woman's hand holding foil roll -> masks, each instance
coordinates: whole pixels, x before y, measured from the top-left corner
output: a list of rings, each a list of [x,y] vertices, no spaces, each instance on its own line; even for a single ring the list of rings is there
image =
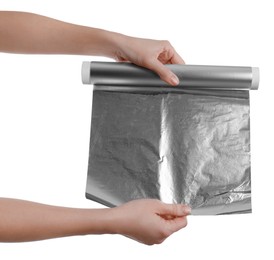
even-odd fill
[[[138,65],[149,69],[156,72],[160,77],[161,79],[171,85],[175,86],[179,84],[179,80],[177,76],[170,70],[162,64],[184,64],[184,61],[168,41],[163,41],[147,39],[136,38],[120,35],[117,38],[118,43],[117,46],[117,50],[114,51],[115,54],[114,58],[119,61],[129,61]]]
[[[161,79],[174,86],[180,84],[177,76],[162,64],[184,64],[183,60],[168,41],[163,41],[131,37],[117,33],[90,27],[77,25],[68,23],[31,13],[7,11],[0,11],[0,52],[24,53],[47,54],[74,54],[87,55],[106,56],[121,61],[128,61],[140,66],[145,67],[154,71],[159,75]]]

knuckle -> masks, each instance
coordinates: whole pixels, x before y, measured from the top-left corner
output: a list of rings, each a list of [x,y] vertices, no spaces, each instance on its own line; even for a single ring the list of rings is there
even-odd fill
[[[169,41],[167,40],[162,40],[161,43],[166,46],[170,46],[171,45]]]

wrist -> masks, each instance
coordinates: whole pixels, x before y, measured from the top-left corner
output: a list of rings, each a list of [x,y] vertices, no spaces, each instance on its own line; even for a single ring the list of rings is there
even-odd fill
[[[102,31],[102,36],[104,48],[104,56],[116,59],[117,61],[118,57],[124,56],[123,55],[123,47],[127,42],[127,40],[129,37],[125,35],[119,33],[107,31]]]
[[[119,209],[119,207],[113,207],[115,208],[110,208],[108,214],[108,220],[106,224],[107,233],[112,234],[124,234],[124,230],[126,223],[125,221],[126,219],[123,213]]]
[[[111,58],[116,59],[118,55],[121,51],[122,50],[121,46],[125,41],[127,37],[125,35],[114,32],[104,30],[100,29],[93,29],[90,33],[89,40],[90,38],[90,43],[88,43],[87,49],[92,51],[93,52],[88,54],[94,55],[103,56]]]
[[[104,209],[90,209],[88,215],[88,226],[89,226],[88,230],[88,234],[114,234],[115,232],[112,216],[112,210],[111,208],[108,208]]]

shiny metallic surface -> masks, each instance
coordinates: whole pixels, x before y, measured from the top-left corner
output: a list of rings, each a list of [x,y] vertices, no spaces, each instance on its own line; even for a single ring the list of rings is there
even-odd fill
[[[250,138],[249,91],[237,90],[211,90],[205,89],[172,91],[176,88],[151,88],[151,85],[138,87],[131,85],[121,87],[107,84],[94,86],[88,173],[86,192],[88,198],[109,206],[116,206],[134,199],[147,198],[156,198],[168,203],[181,203],[191,205],[193,215],[206,215],[244,213],[251,212]]]
[[[192,89],[239,89],[257,89],[259,84],[259,69],[255,67],[223,66],[192,65],[169,64],[165,65],[176,74],[180,81],[177,88]],[[147,69],[129,63],[105,62],[83,62],[82,69],[82,80],[84,84],[88,84],[105,85],[125,87],[131,86],[146,87],[170,87],[165,83],[153,72]]]

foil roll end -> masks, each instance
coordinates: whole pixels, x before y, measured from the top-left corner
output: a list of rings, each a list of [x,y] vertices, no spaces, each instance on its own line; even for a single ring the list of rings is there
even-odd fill
[[[81,74],[82,78],[82,83],[85,84],[91,84],[91,79],[90,75],[91,67],[91,62],[85,61],[82,64]]]
[[[251,89],[253,90],[257,90],[259,85],[259,68],[257,67],[252,67],[252,76]]]

